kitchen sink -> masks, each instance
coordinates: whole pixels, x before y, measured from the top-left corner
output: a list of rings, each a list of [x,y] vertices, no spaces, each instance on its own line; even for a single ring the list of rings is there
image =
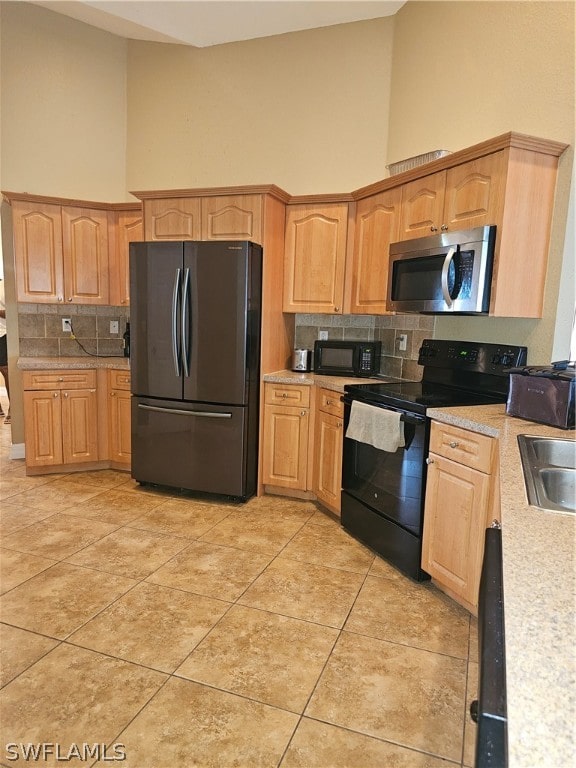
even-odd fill
[[[518,440],[529,503],[551,511],[576,512],[576,442],[558,438],[545,438],[519,434]]]

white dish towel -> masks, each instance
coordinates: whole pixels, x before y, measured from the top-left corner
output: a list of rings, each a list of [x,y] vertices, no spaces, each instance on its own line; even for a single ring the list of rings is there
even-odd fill
[[[381,450],[392,452],[405,445],[404,436],[404,425],[401,419],[401,413],[373,406],[357,401],[352,401],[349,424],[346,433],[346,437],[361,442],[366,443]]]

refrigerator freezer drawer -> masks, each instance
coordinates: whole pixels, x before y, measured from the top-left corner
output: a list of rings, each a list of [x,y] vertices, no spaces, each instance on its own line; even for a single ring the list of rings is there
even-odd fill
[[[256,465],[253,452],[245,450],[250,428],[247,407],[213,405],[201,403],[178,402],[132,397],[132,477],[137,481],[202,492],[226,495],[245,499],[254,494],[256,483]]]

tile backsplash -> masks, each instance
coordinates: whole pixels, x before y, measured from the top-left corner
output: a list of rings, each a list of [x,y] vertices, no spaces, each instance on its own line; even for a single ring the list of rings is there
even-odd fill
[[[94,356],[123,356],[123,335],[129,316],[129,307],[85,305],[78,304],[65,306],[45,304],[34,304],[18,303],[19,353],[21,357],[39,357],[48,356],[75,357],[87,355]],[[63,317],[70,317],[75,338],[61,328]],[[118,334],[110,333],[110,321],[118,321]]]
[[[302,314],[296,315],[295,336],[295,347],[313,349],[315,340],[319,338],[319,331],[327,331],[328,340],[340,340],[381,341],[382,347],[380,373],[389,376],[414,380],[421,380],[422,368],[417,363],[419,349],[423,339],[434,337],[435,318],[431,316],[413,314],[403,315],[372,316],[368,315],[343,315]],[[401,333],[406,335],[406,351],[400,351],[399,345]]]

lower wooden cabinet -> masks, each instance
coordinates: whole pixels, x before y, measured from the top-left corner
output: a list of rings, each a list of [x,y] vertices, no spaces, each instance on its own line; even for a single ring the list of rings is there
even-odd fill
[[[130,469],[131,461],[131,409],[130,372],[109,369],[108,374],[108,401],[107,405],[109,440],[109,457],[113,467],[123,469]]]
[[[473,613],[477,613],[478,593],[484,546],[484,533],[493,518],[499,519],[499,505],[496,439],[433,421],[431,431],[424,522],[422,568],[430,574],[438,586]]]
[[[32,468],[83,464],[98,461],[98,438],[96,372],[84,371],[25,372],[23,377],[25,426],[26,466]]]
[[[265,486],[270,486],[298,491],[310,491],[308,459],[309,460],[310,386],[290,385],[266,383],[264,387],[265,400],[262,463],[262,479]]]
[[[131,416],[130,411],[130,373],[125,370],[98,371],[104,378],[98,379],[96,369],[27,371],[23,372],[26,466],[28,474],[112,467],[129,471],[131,458],[130,439]]]
[[[316,412],[314,450],[314,473],[313,490],[318,500],[331,510],[339,515],[341,506],[341,484],[343,440],[343,404],[340,399],[340,393],[328,389],[320,388],[316,396]]]

